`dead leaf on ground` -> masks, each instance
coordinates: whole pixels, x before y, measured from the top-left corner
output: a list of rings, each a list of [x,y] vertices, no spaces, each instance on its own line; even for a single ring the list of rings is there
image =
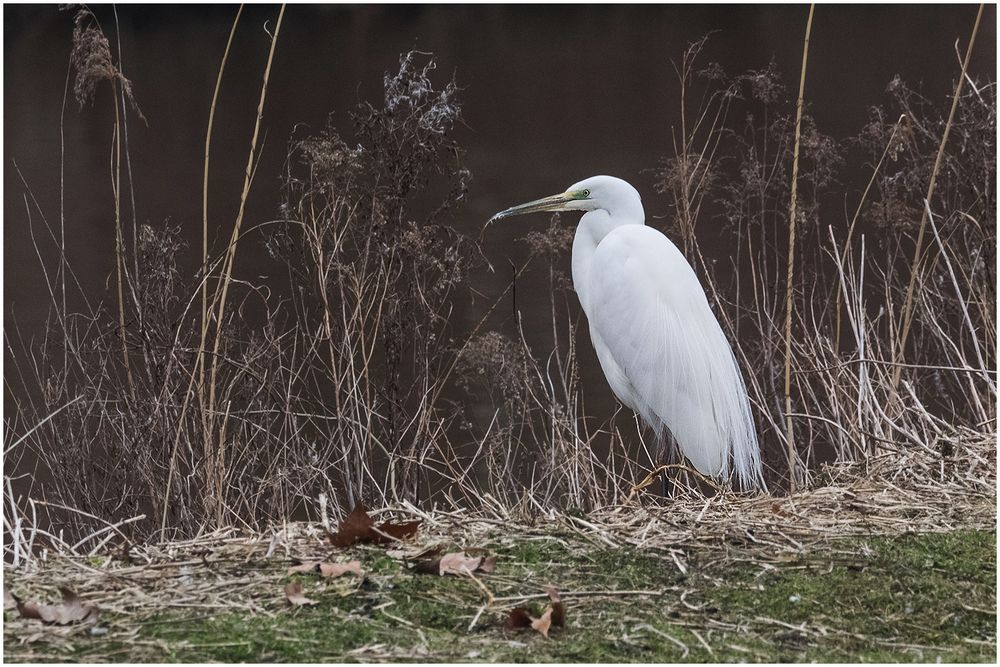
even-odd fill
[[[511,610],[508,615],[506,622],[506,627],[509,629],[514,629],[526,627],[530,627],[532,623],[533,619],[529,611],[523,607],[518,607]]]
[[[364,540],[370,533],[374,525],[373,521],[364,508],[360,501],[340,525],[337,532],[328,534],[330,542],[336,546],[345,547]]]
[[[305,561],[299,564],[289,567],[287,574],[290,575],[298,573],[309,573],[316,572],[321,561]]]
[[[98,611],[95,606],[86,604],[72,591],[66,588],[59,588],[62,595],[62,603],[49,605],[28,601],[23,601],[11,593],[18,613],[22,618],[40,620],[46,623],[64,625],[97,619]]]
[[[17,604],[16,601],[10,591],[4,588],[4,598],[3,609],[5,610],[12,609],[16,608]]]
[[[551,607],[546,609],[541,618],[532,620],[531,627],[548,639],[549,630],[552,624],[552,615],[553,611]]]
[[[317,604],[317,602],[305,596],[302,584],[298,582],[292,582],[284,587],[285,596],[288,602],[294,606],[299,606]]]
[[[549,632],[552,627],[565,627],[565,608],[558,591],[553,587],[544,588],[552,601],[539,618],[535,618],[527,608],[523,607],[514,608],[509,612],[505,625],[508,629],[531,628],[549,639]]]
[[[416,562],[414,571],[427,574],[436,574],[440,576],[470,574],[477,571],[487,573],[493,572],[496,564],[496,557],[469,556],[464,552],[454,552],[446,554],[440,558],[435,558]]]
[[[457,575],[471,573],[478,569],[482,561],[482,557],[468,557],[462,552],[456,553],[449,553],[442,557],[439,562],[439,572],[442,576],[448,574],[455,574]]]
[[[352,573],[360,577],[364,576],[359,560],[353,560],[346,563],[327,563],[323,562],[319,563],[319,570],[322,576],[328,578],[334,578],[348,573]]]
[[[552,625],[556,627],[564,627],[565,623],[565,606],[557,589],[553,587],[546,587],[545,589],[549,596],[551,601],[552,617],[551,615]]]
[[[328,533],[328,539],[334,546],[345,547],[358,543],[382,544],[405,540],[414,535],[421,524],[421,520],[397,523],[385,522],[376,526],[364,508],[363,504],[359,501],[352,511],[340,525],[336,533]]]

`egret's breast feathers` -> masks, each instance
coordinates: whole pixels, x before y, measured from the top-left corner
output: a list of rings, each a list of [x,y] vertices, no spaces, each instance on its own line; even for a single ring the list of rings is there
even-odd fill
[[[587,312],[591,325],[633,389],[635,407],[653,427],[668,428],[687,457],[704,474],[725,476],[729,470],[729,459],[736,442],[754,438],[743,383],[729,345],[707,301],[699,280],[679,250],[661,233],[647,226],[621,226],[605,236],[594,251],[586,278]]]

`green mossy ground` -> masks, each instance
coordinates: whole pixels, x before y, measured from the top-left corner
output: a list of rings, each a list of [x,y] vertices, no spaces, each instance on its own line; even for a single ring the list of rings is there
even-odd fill
[[[487,546],[499,556],[496,573],[478,578],[498,598],[492,609],[484,609],[485,591],[472,579],[412,574],[399,562],[374,549],[356,550],[368,575],[361,583],[352,577],[326,582],[308,575],[300,578],[316,605],[291,609],[278,598],[258,613],[185,614],[174,610],[132,625],[126,637],[127,619],[101,619],[110,631],[97,637],[82,633],[69,642],[47,647],[44,637],[26,644],[5,632],[4,645],[8,660],[121,661],[323,662],[328,661],[623,662],[767,661],[876,662],[915,661],[995,662],[996,656],[996,533],[972,530],[878,538],[837,538],[823,549],[781,560],[768,559],[764,550],[736,545],[688,555],[686,575],[664,551],[586,550],[561,538],[505,538]],[[504,630],[504,608],[525,603],[539,615],[546,601],[542,596],[525,602],[501,599],[537,594],[550,583],[565,593],[567,626],[546,639],[529,630]],[[271,565],[278,589],[290,580]]]

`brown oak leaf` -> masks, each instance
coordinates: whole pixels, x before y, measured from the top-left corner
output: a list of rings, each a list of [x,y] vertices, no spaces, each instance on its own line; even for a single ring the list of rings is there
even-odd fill
[[[546,587],[545,589],[549,596],[552,603],[551,606],[552,613],[551,618],[552,625],[556,627],[564,627],[565,623],[565,606],[561,599],[559,592],[553,587]]]
[[[319,571],[322,576],[328,578],[335,578],[351,572],[361,578],[364,574],[359,560],[353,560],[346,563],[327,563],[323,562],[319,563]]]
[[[506,620],[506,627],[509,629],[514,629],[526,627],[530,627],[533,619],[529,611],[523,607],[517,607],[510,611]]]
[[[289,567],[287,574],[290,575],[298,573],[309,573],[316,572],[320,562],[318,561],[304,561],[302,563]]]
[[[531,627],[548,639],[549,630],[552,624],[552,617],[553,611],[551,607],[546,609],[540,618],[531,620]]]
[[[96,619],[99,612],[95,606],[86,604],[72,591],[66,588],[59,588],[62,595],[62,603],[51,605],[42,604],[30,601],[26,602],[12,594],[17,611],[22,618],[41,620],[46,623],[64,625]]]
[[[483,559],[480,557],[468,557],[463,553],[460,552],[456,553],[448,553],[440,559],[438,566],[439,575],[453,574],[458,575],[471,573],[478,569]]]
[[[546,587],[545,590],[552,603],[547,607],[539,618],[535,618],[527,608],[523,607],[514,608],[509,612],[505,625],[508,629],[531,628],[549,639],[549,632],[552,627],[565,627],[565,607],[558,590],[553,587]]]
[[[346,547],[358,543],[385,544],[405,540],[414,535],[421,524],[421,520],[397,523],[385,522],[376,526],[360,501],[340,525],[335,533],[328,533],[328,538],[331,544],[338,547]]]
[[[464,552],[452,552],[444,555],[439,558],[433,558],[416,562],[414,566],[415,571],[426,574],[434,574],[442,576],[470,574],[477,571],[487,573],[494,572],[496,564],[496,556],[483,557],[479,556],[471,556]]]
[[[343,547],[349,546],[355,543],[365,541],[371,533],[373,526],[373,521],[364,508],[361,502],[358,502],[352,511],[340,525],[337,532],[329,534],[329,540],[334,546]]]

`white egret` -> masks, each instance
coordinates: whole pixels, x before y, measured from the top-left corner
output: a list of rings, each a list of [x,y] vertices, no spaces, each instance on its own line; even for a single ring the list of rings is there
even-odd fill
[[[712,310],[696,274],[676,246],[663,233],[644,225],[644,212],[639,193],[626,181],[608,176],[595,176],[574,184],[565,192],[509,208],[494,215],[490,220],[543,211],[586,211],[577,225],[572,251],[572,281],[589,323],[591,339],[608,382],[619,401],[639,414],[661,439],[668,430],[682,453],[701,474],[727,480],[734,474],[744,489],[763,484],[759,448],[744,381],[730,346]]]

